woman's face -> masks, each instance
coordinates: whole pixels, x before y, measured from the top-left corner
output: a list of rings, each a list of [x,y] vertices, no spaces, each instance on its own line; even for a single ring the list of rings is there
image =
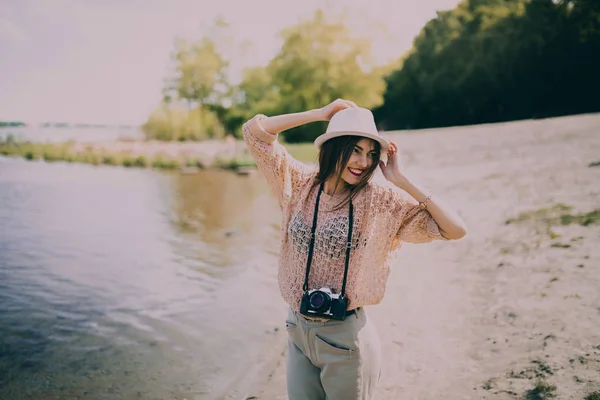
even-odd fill
[[[363,178],[371,167],[372,167],[376,157],[376,150],[375,143],[373,140],[366,138],[361,138],[356,144],[348,162],[342,172],[341,177],[348,185],[357,185]]]

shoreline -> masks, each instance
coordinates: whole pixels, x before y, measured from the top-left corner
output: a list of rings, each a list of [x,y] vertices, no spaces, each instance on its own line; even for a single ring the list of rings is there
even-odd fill
[[[199,169],[215,169],[236,170],[251,169],[256,166],[244,143],[235,141],[225,141],[189,142],[185,143],[136,140],[101,141],[93,142],[76,142],[44,143],[17,141],[9,139],[0,141],[0,155],[11,157],[19,157],[30,161],[41,160],[48,162],[55,162],[60,161],[96,165],[119,166],[130,168],[150,168],[168,170],[180,169],[187,174]]]
[[[0,136],[0,156],[17,157],[31,161],[42,160],[48,162],[62,162],[124,167],[129,168],[149,168],[163,170],[179,170],[185,174],[194,173],[200,170],[226,170],[233,171],[240,175],[247,175],[256,172],[256,164],[244,141],[238,140],[214,140],[198,142],[171,142],[151,140],[136,140],[126,139],[85,142],[72,141],[53,143],[44,143],[15,140],[9,136],[5,140]],[[317,150],[312,143],[281,143],[294,158],[304,163],[314,163],[317,159]]]

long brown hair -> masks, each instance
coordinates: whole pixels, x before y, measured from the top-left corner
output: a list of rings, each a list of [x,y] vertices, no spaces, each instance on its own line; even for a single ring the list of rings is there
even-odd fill
[[[349,160],[356,145],[363,137],[359,136],[347,135],[330,139],[323,143],[320,149],[319,156],[319,168],[316,179],[315,186],[320,184],[335,176],[336,180],[336,185],[335,190],[340,182],[343,171]],[[375,145],[375,154],[372,165],[367,169],[359,183],[355,185],[349,185],[345,182],[341,182],[350,190],[348,194],[334,209],[339,209],[343,207],[356,197],[356,196],[367,184],[376,170],[380,160],[381,150],[380,142],[374,141]]]

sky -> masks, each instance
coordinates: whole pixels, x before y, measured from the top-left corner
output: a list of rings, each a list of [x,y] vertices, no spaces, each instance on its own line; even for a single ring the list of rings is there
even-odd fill
[[[349,26],[357,33],[369,35],[375,39],[374,54],[378,62],[383,63],[396,59],[412,46],[412,41],[425,23],[436,15],[436,11],[453,8],[460,0],[194,0],[0,0],[0,121],[92,123],[105,124],[142,124],[159,103],[164,79],[169,73],[171,51],[175,38],[199,39],[219,17],[228,22],[235,43],[251,43],[247,51],[230,53],[233,71],[239,71],[248,66],[265,65],[278,51],[281,44],[280,30],[309,17],[320,7],[333,12],[347,12]]]

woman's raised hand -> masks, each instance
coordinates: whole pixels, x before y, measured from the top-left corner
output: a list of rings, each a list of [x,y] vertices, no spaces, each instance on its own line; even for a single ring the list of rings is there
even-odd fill
[[[342,99],[338,99],[319,109],[323,120],[329,121],[337,112],[347,108],[358,107],[354,102],[347,100]]]
[[[398,145],[394,142],[390,140],[390,145],[387,154],[387,162],[381,161],[380,160],[379,165],[385,178],[389,181],[393,183],[400,188],[404,188],[407,184],[408,180],[405,176],[402,171],[402,166],[399,154]]]

